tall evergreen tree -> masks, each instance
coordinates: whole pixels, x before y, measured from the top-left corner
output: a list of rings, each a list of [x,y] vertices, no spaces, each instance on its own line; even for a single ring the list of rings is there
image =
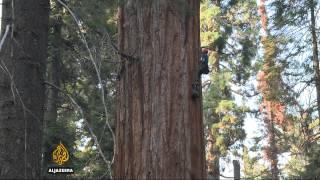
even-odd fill
[[[282,87],[281,68],[278,66],[276,61],[278,48],[277,47],[275,38],[270,34],[270,30],[268,28],[268,16],[265,4],[265,0],[260,0],[259,9],[261,20],[262,32],[261,41],[263,48],[263,65],[261,71],[257,74],[258,88],[262,96],[262,101],[261,105],[260,110],[263,116],[266,127],[267,140],[268,144],[265,149],[265,153],[266,157],[270,163],[272,179],[278,179],[279,176],[278,159],[279,150],[277,145],[276,134],[276,124],[280,125],[284,123],[285,119],[285,107],[281,100],[284,92]]]
[[[247,83],[248,79],[254,72],[251,61],[255,56],[257,33],[255,29],[257,22],[256,12],[257,13],[255,1],[248,1],[244,2],[236,1],[217,1],[207,0],[202,3],[201,8],[201,40],[202,46],[207,46],[210,50],[210,64],[211,68],[210,79],[206,81],[206,87],[204,90],[204,114],[207,156],[207,172],[209,177],[215,179],[220,179],[220,158],[226,157],[229,152],[231,152],[232,148],[236,149],[240,147],[241,142],[245,137],[245,133],[243,127],[244,118],[248,107],[240,106],[235,103],[234,92],[237,92],[230,86],[244,87]]]
[[[319,2],[311,0],[304,0],[302,1],[295,0],[291,1],[275,1],[270,4],[274,10],[272,14],[271,19],[273,33],[277,36],[280,52],[278,56],[282,59],[282,63],[285,68],[283,74],[285,78],[285,83],[288,94],[283,100],[290,108],[290,116],[285,120],[289,120],[291,125],[287,129],[288,131],[283,135],[284,141],[290,140],[289,146],[284,146],[284,151],[288,151],[292,155],[290,161],[286,167],[292,169],[296,169],[290,171],[292,177],[298,177],[309,178],[315,175],[305,176],[311,172],[317,172],[316,164],[314,166],[314,154],[318,154],[316,150],[319,145],[319,130],[317,124],[319,125],[319,104],[320,100],[319,85],[319,77],[318,34],[316,30],[319,26],[317,23],[319,16],[316,12],[319,7]],[[307,102],[306,98],[309,94],[312,98]]]
[[[3,0],[2,35],[6,37],[3,48],[1,51],[0,78],[0,160],[0,178],[33,179],[40,178],[40,169],[42,133],[42,127],[44,108],[44,78],[48,28],[49,0],[30,0],[22,3],[15,0]],[[9,27],[9,32],[6,33],[6,27]]]

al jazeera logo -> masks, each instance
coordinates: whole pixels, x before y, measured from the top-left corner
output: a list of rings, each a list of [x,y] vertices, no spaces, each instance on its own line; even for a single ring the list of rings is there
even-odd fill
[[[48,173],[51,174],[69,174],[74,173],[74,172],[73,168],[67,167],[63,167],[63,166],[69,159],[69,153],[66,147],[60,142],[52,153],[52,159],[55,164],[59,165],[59,167],[49,167],[48,169]]]

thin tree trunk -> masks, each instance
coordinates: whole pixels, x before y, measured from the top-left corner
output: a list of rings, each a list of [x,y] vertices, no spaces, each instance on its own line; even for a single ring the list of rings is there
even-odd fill
[[[269,159],[271,163],[271,170],[272,180],[274,180],[278,179],[279,172],[278,167],[278,159],[277,155],[278,153],[278,149],[276,145],[275,133],[275,129],[273,121],[274,117],[272,112],[268,113],[270,114],[269,118],[267,120],[268,139],[269,146],[269,150],[270,156],[269,154]]]
[[[278,152],[278,149],[276,145],[275,132],[275,127],[274,123],[275,119],[273,112],[272,105],[272,99],[269,98],[270,94],[269,94],[265,92],[264,95],[263,99],[264,105],[269,107],[266,107],[265,119],[265,123],[267,127],[268,138],[268,142],[269,146],[267,151],[267,155],[271,165],[271,171],[272,177],[271,177],[273,180],[278,179],[279,172],[278,167],[278,160],[277,156]],[[274,65],[275,53],[276,52],[275,48],[277,48],[269,41],[273,41],[272,40],[269,36],[268,25],[268,18],[265,5],[265,0],[260,0],[259,12],[261,17],[262,30],[263,30],[262,38],[261,40],[263,45],[264,51],[264,63],[263,70],[265,74],[270,73],[269,70]],[[274,82],[271,82],[267,80],[266,83],[267,83],[269,88],[276,88],[278,87],[274,87]]]
[[[7,179],[13,178],[20,179],[33,179],[40,178],[41,144],[43,115],[44,109],[44,77],[47,41],[48,26],[49,0],[30,0],[22,2],[15,0],[3,0],[3,19],[2,23],[5,30],[6,25],[11,25],[12,32],[7,38],[1,53],[0,84],[0,177]]]
[[[47,75],[46,80],[57,87],[60,87],[61,72],[61,56],[62,40],[62,36],[61,32],[63,23],[61,14],[63,10],[61,4],[57,3],[51,8],[53,16],[54,14],[54,19],[52,18],[51,26],[52,30],[51,39],[52,45],[51,58],[48,58],[47,69]],[[56,123],[58,115],[57,111],[59,106],[59,90],[51,86],[46,86],[46,99],[45,104],[46,106],[44,114],[44,122],[43,129],[46,130]],[[42,173],[46,173],[47,168],[48,164],[48,159],[51,159],[51,149],[47,145],[45,141],[43,145],[44,148],[42,152],[43,153],[42,160]],[[42,178],[45,177],[46,174],[42,174]],[[61,176],[56,177],[61,179]],[[44,136],[48,135],[46,132]],[[51,146],[54,144],[50,144]],[[44,137],[47,138],[49,137]]]
[[[312,0],[310,0],[310,4],[311,20],[311,28],[312,40],[313,58],[313,63],[315,74],[315,79],[317,98],[317,106],[318,114],[320,117],[320,75],[319,62],[318,51],[318,47],[316,31],[316,25],[314,5],[314,1]]]
[[[210,173],[214,180],[219,180],[220,178],[220,156],[216,155],[215,156],[213,163],[213,168],[212,168]]]
[[[234,174],[234,180],[240,180],[241,179],[240,176],[241,178],[240,173],[240,164],[238,160],[233,160]]]
[[[200,47],[199,28],[199,16],[200,0],[177,1],[167,0],[154,1],[146,0],[127,0],[122,2],[119,12],[119,45],[121,52],[133,58],[123,58],[118,89],[118,105],[116,133],[115,178],[123,179],[127,178],[131,179],[160,178],[199,179],[205,177],[205,166],[202,115],[202,105],[201,98],[192,99],[192,85],[197,78]]]
[[[53,30],[52,35],[52,48],[53,46],[52,54],[52,58],[50,62],[48,64],[47,70],[48,76],[47,78],[50,83],[56,85],[54,86],[60,87],[60,81],[61,77],[60,73],[61,67],[60,68],[61,60],[61,55],[62,39],[61,35],[62,25],[62,19],[61,15],[62,11],[62,6],[58,3],[55,7],[56,19],[53,20],[52,27]],[[45,122],[51,121],[55,121],[57,118],[58,96],[58,88],[48,87],[47,90],[46,108],[45,117]]]
[[[219,180],[220,178],[219,160],[220,156],[219,154],[220,154],[218,150],[216,145],[215,144],[215,140],[211,133],[210,133],[208,137],[208,147],[209,151],[208,152],[206,161],[207,165],[207,172],[209,176],[215,180]]]

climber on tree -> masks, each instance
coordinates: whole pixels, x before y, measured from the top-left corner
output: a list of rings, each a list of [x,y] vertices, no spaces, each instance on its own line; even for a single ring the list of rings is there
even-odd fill
[[[200,96],[200,92],[201,88],[200,89],[201,84],[200,82],[202,73],[203,74],[207,74],[209,73],[208,60],[208,50],[207,48],[202,48],[201,55],[200,63],[201,61],[200,67],[197,74],[197,77],[195,81],[192,85],[192,97],[195,98],[196,98]]]
[[[208,49],[206,48],[202,48],[201,59],[201,63],[198,75],[199,75],[199,80],[201,75],[202,74],[207,74],[209,73],[208,60]]]

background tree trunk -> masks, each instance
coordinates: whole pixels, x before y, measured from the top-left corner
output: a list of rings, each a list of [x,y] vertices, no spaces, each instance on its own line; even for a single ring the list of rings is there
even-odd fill
[[[273,113],[271,111],[269,118],[267,118],[267,127],[268,137],[269,151],[270,155],[269,156],[269,160],[271,164],[271,170],[272,180],[274,180],[278,179],[279,172],[278,165],[278,159],[277,155],[279,154],[278,151],[277,144],[276,146],[276,141],[275,126],[273,121],[274,119]]]
[[[122,3],[119,12],[119,45],[121,52],[131,56],[136,59],[123,59],[122,68],[119,75],[117,125],[117,146],[115,160],[115,178],[189,178],[204,178],[205,170],[204,145],[201,98],[195,99],[191,97],[192,84],[196,78],[199,66],[200,52],[199,27],[199,0],[176,1],[168,0],[155,1],[143,0],[127,0]]]
[[[5,0],[3,6],[3,29],[8,25],[13,25],[13,33],[10,32],[1,53],[1,67],[7,66],[7,73],[0,67],[0,163],[0,177],[3,178],[32,179],[40,177],[41,143],[43,114],[44,110],[44,77],[48,27],[49,0],[30,0],[22,2],[15,0]]]
[[[313,59],[313,63],[315,74],[315,79],[317,98],[317,104],[318,116],[320,116],[320,75],[318,51],[318,47],[316,29],[315,10],[314,11],[315,4],[313,0],[310,0],[309,3],[310,3],[311,21],[311,29],[312,39]]]
[[[266,125],[268,140],[267,138],[268,145],[266,148],[267,157],[270,163],[271,169],[271,176],[272,180],[277,180],[279,175],[278,162],[278,148],[276,144],[276,139],[275,124],[276,120],[272,104],[273,105],[276,101],[274,97],[275,95],[271,93],[270,89],[277,89],[277,83],[278,79],[266,79],[267,88],[266,88],[268,92],[262,92],[263,97],[263,101],[265,108],[265,112],[261,114],[264,116],[264,120]],[[259,11],[261,19],[262,31],[263,29],[261,40],[263,46],[264,54],[264,62],[262,70],[266,74],[271,74],[270,69],[274,68],[274,63],[276,56],[276,50],[277,48],[273,39],[269,37],[268,24],[268,16],[266,10],[265,4],[265,0],[260,0]]]
[[[234,179],[236,180],[240,180],[240,176],[241,178],[240,173],[240,164],[238,160],[233,160],[234,174]]]
[[[57,87],[60,87],[61,75],[62,61],[61,57],[63,44],[62,41],[62,27],[63,23],[62,18],[63,9],[61,4],[51,2],[51,11],[50,26],[49,43],[51,47],[48,51],[49,56],[47,60],[46,80]],[[61,101],[59,98],[59,90],[51,86],[46,86],[46,93],[44,119],[43,127],[44,131],[43,135],[42,164],[42,178],[46,178],[48,166],[52,166],[52,148],[59,142],[52,143],[51,141],[61,134],[56,132],[55,134],[50,134],[50,129],[55,128],[58,124],[57,120],[58,116],[58,108],[60,105]],[[56,179],[62,179],[67,177],[59,175],[61,176],[56,175]],[[60,131],[64,131],[61,128]]]
[[[58,2],[54,7],[55,18],[52,21],[52,59],[48,62],[47,71],[47,79],[50,83],[55,85],[60,88],[60,81],[61,77],[60,73],[61,69],[61,55],[62,39],[61,35],[62,25],[63,24],[61,15],[62,11],[62,7]],[[57,118],[58,96],[58,89],[54,88],[55,87],[48,86],[47,91],[46,107],[45,118],[45,122],[51,121],[51,120],[55,121]]]
[[[220,178],[220,165],[219,167],[220,161],[220,153],[218,148],[220,148],[215,145],[216,141],[216,140],[213,136],[211,131],[208,136],[208,145],[207,145],[209,150],[208,150],[206,166],[207,168],[207,173],[210,177],[211,178],[216,179],[214,180],[219,180]]]

